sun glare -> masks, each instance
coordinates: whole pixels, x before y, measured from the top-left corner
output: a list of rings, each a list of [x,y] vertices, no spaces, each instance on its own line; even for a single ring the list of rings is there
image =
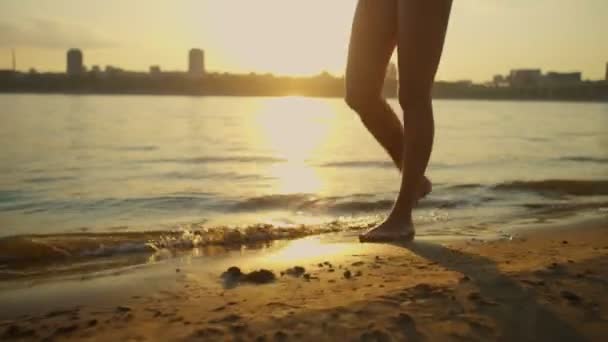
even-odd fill
[[[353,249],[352,245],[342,244],[332,244],[322,243],[318,237],[310,237],[289,243],[289,245],[275,253],[265,256],[266,261],[284,262],[288,262],[292,260],[300,260],[308,258],[312,259],[317,258],[334,256],[338,255],[342,255],[349,249]]]
[[[318,171],[309,162],[315,155],[321,152],[321,146],[329,137],[330,124],[326,122],[330,120],[332,113],[332,107],[323,100],[314,100],[298,97],[288,97],[284,98],[269,99],[260,109],[255,121],[258,127],[258,134],[257,139],[264,149],[270,150],[274,157],[285,160],[286,162],[270,165],[268,172],[277,180],[275,192],[280,193],[318,193],[323,187],[323,181]]]

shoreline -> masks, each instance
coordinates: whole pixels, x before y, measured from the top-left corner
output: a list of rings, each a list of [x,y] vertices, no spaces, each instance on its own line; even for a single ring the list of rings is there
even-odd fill
[[[0,305],[4,308],[0,322],[0,336],[4,339],[37,340],[48,337],[59,340],[220,340],[233,339],[254,340],[263,336],[265,340],[308,339],[326,340],[333,338],[372,340],[402,339],[455,340],[600,340],[608,334],[608,300],[604,297],[608,284],[608,222],[604,217],[591,221],[569,222],[520,231],[513,239],[442,241],[426,237],[404,245],[376,244],[358,244],[355,234],[328,234],[281,242],[259,249],[241,249],[211,256],[173,255],[159,262],[46,281],[16,282],[11,286],[0,282]],[[224,288],[220,276],[229,266],[239,266],[244,272],[267,268],[278,277],[273,283],[261,285],[240,284],[232,288]],[[294,265],[304,267],[308,276],[293,277],[279,274]]]
[[[331,235],[334,242],[348,242],[357,241],[357,235],[378,223],[377,219],[363,218],[357,220],[285,227],[279,225],[263,224],[209,227],[193,227],[189,229],[128,231],[114,232],[110,231],[14,235],[0,238],[0,284],[15,281],[29,281],[33,279],[48,281],[69,277],[77,277],[124,268],[144,266],[168,259],[188,257],[219,257],[230,258],[231,253],[245,250],[258,253],[278,248],[297,240],[310,237],[323,239]],[[482,241],[486,242],[504,239],[515,239],[542,230],[571,229],[604,222],[606,216],[602,210],[598,211],[594,210],[565,211],[560,209],[560,216],[555,217],[541,213],[520,217],[473,225],[464,221],[444,231],[439,231],[431,226],[424,226],[417,232],[416,239],[441,243],[463,243],[467,241]],[[462,226],[461,231],[456,230],[458,225]]]
[[[0,95],[54,95],[77,96],[131,96],[190,97],[216,97],[239,98],[269,98],[292,97],[301,97],[317,99],[343,99],[343,96],[331,95],[291,94],[244,94],[240,95],[234,94],[207,94],[191,93],[169,92],[162,93],[146,92],[96,92],[58,91],[0,91]],[[502,101],[507,102],[542,102],[587,103],[608,103],[608,98],[579,99],[573,98],[570,99],[566,98],[520,97],[477,97],[473,96],[469,97],[465,96],[433,96],[433,100],[479,101],[498,102]],[[387,99],[397,100],[398,96],[386,96]]]

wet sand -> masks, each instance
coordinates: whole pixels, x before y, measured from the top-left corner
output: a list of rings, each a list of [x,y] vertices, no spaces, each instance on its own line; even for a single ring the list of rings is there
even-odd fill
[[[608,221],[600,220],[583,224],[527,232],[510,239],[487,241],[472,240],[443,242],[424,240],[402,245],[358,244],[355,237],[334,239],[330,236],[303,238],[266,250],[240,253],[224,258],[178,258],[150,267],[139,267],[88,277],[1,288],[0,340],[168,341],[172,340],[195,341],[255,340],[261,341],[314,340],[341,340],[384,341],[395,340],[468,341],[472,340],[539,341],[604,341],[608,333]],[[238,266],[243,273],[265,269],[277,276],[274,280],[264,272],[264,284],[254,284],[256,277],[221,277],[229,266]]]

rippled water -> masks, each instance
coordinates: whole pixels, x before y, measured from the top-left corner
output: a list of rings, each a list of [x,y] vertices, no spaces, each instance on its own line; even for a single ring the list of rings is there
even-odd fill
[[[0,108],[0,236],[61,233],[87,233],[162,230],[184,227],[211,230],[220,225],[248,225],[273,224],[266,230],[303,224],[323,227],[323,223],[371,225],[390,208],[398,187],[398,173],[384,152],[367,133],[356,116],[338,99],[197,97],[1,95]],[[415,212],[420,235],[472,235],[486,231],[498,231],[505,222],[544,220],[571,212],[603,212],[608,200],[608,103],[502,102],[436,100],[436,142],[428,174],[434,184],[434,191]]]

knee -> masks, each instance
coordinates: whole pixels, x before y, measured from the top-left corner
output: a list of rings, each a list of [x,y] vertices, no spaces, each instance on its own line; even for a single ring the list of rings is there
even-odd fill
[[[365,111],[365,107],[367,107],[366,100],[366,96],[362,90],[355,87],[349,86],[347,84],[346,89],[345,97],[344,99],[347,105],[353,110],[358,113]]]
[[[378,107],[381,103],[381,99],[379,95],[374,92],[359,86],[351,87],[347,86],[346,90],[345,99],[346,104],[361,117],[364,121],[368,116],[373,114],[378,111]]]
[[[399,89],[399,103],[405,115],[412,112],[419,112],[431,107],[431,102],[432,100],[430,87],[426,87],[412,86],[411,87],[405,86],[401,86]],[[416,114],[420,116],[420,113]]]

